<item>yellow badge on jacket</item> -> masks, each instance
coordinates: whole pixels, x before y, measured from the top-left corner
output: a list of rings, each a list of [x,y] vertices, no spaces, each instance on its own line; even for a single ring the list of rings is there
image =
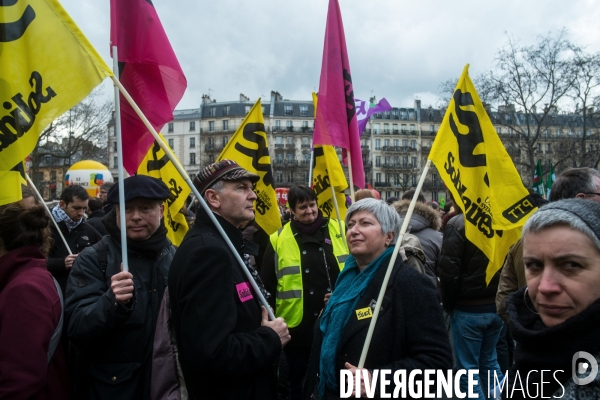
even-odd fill
[[[357,318],[359,320],[365,319],[372,318],[373,314],[372,313],[371,307],[368,307],[364,308],[356,310]]]

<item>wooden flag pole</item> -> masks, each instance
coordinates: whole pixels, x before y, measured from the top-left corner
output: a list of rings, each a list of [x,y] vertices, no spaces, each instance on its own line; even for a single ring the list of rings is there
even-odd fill
[[[333,200],[338,222],[340,233],[342,236],[347,250],[348,250],[348,246],[346,241],[346,237],[345,233],[343,229],[340,212],[339,213],[339,208],[335,191],[334,186],[330,184],[330,188],[332,193],[332,198]]]
[[[345,150],[347,151],[348,166],[349,178],[350,194],[352,202],[356,201],[355,200],[354,186],[353,179],[352,168],[351,153],[349,148]]]
[[[28,174],[25,174],[27,181],[34,191],[36,195],[40,201],[44,206],[58,233],[65,245],[69,255],[73,254],[63,234],[56,221],[53,217],[51,212],[41,195],[34,184],[30,178]]]
[[[117,140],[117,144],[118,170],[119,205],[119,218],[121,222],[120,227],[122,261],[122,271],[128,271],[128,255],[127,246],[125,206],[124,179],[123,154],[120,109],[120,104],[119,89],[115,83],[114,93],[115,97],[115,119],[116,123],[115,127]],[[112,46],[113,68],[114,77],[113,78],[113,82],[119,82],[118,54],[116,46]]]
[[[399,250],[402,245],[403,238],[407,229],[416,203],[432,160],[428,160],[423,171],[416,189],[401,227],[395,247],[391,258],[378,296],[377,301],[369,327],[359,362],[357,368],[363,368],[367,355],[372,337],[378,317],[381,307],[382,302]]]
[[[184,179],[215,226],[221,235],[240,266],[244,272],[261,304],[265,307],[271,320],[276,319],[271,309],[247,267],[214,215],[197,189],[194,185],[191,179],[172,152],[170,148],[165,144],[143,113],[117,78],[111,77],[114,83],[118,88],[159,145]]]

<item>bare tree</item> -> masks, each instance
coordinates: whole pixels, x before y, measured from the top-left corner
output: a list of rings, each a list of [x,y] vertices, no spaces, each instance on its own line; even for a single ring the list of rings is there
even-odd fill
[[[103,163],[107,162],[107,126],[112,115],[113,103],[104,96],[101,89],[96,89],[86,98],[70,110],[54,121],[40,135],[37,146],[31,154],[31,165],[32,179],[37,187],[40,183],[38,171],[41,165],[51,167],[59,167],[66,171],[72,163],[85,159],[92,159]]]
[[[530,181],[536,162],[537,145],[543,133],[553,123],[551,115],[556,114],[560,103],[572,89],[576,74],[574,70],[572,44],[566,39],[566,33],[563,29],[555,35],[551,34],[539,38],[539,42],[530,46],[521,46],[515,39],[509,38],[507,45],[499,51],[496,60],[496,70],[491,71],[481,77],[481,93],[497,106],[498,113],[489,113],[494,124],[507,127],[514,136],[512,140],[521,151],[521,157],[514,159],[526,183]]]

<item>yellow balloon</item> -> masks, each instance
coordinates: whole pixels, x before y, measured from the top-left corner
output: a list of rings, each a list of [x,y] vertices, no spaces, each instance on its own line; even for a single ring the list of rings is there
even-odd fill
[[[90,160],[83,160],[72,165],[65,175],[65,186],[72,185],[79,185],[84,187],[90,196],[95,197],[99,191],[99,186],[106,182],[113,182],[113,178],[106,166],[96,161]]]

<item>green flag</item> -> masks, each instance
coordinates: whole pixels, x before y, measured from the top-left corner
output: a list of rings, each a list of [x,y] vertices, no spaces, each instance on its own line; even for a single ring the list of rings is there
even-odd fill
[[[538,160],[537,164],[533,178],[533,189],[535,192],[545,198],[545,194],[544,183],[542,179],[542,171],[541,162],[542,161]]]
[[[550,166],[550,170],[547,177],[546,182],[546,199],[550,199],[551,190],[552,186],[556,179],[553,165],[551,162]]]

